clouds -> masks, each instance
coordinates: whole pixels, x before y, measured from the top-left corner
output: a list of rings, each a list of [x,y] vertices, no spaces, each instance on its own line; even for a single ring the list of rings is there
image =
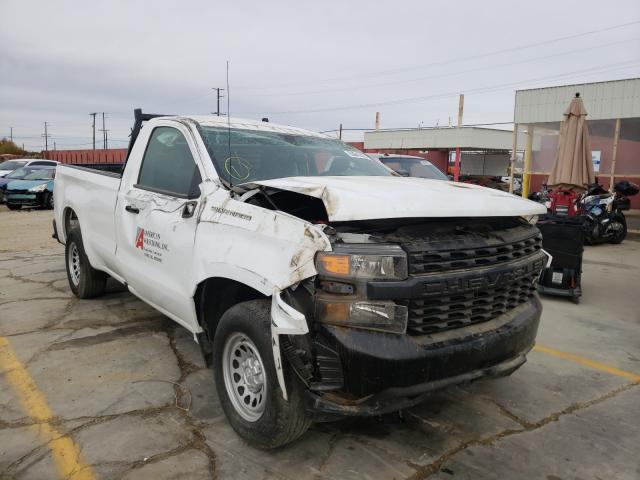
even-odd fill
[[[457,111],[456,92],[467,92],[465,118],[470,123],[510,120],[515,88],[629,77],[639,75],[640,32],[638,24],[565,41],[488,56],[484,54],[581,32],[640,19],[640,5],[635,1],[620,1],[614,10],[601,2],[540,2],[528,13],[525,4],[510,2],[432,2],[410,1],[380,2],[349,1],[297,2],[202,1],[106,2],[3,1],[2,14],[11,26],[0,31],[0,135],[7,134],[9,126],[30,145],[38,147],[42,120],[48,120],[61,145],[90,141],[90,111],[107,111],[111,138],[126,140],[134,107],[161,113],[209,113],[215,109],[214,86],[225,87],[225,60],[231,60],[231,109],[250,117],[269,116],[272,120],[326,131],[342,123],[347,127],[371,127],[376,109],[382,111],[383,127],[445,124]]]

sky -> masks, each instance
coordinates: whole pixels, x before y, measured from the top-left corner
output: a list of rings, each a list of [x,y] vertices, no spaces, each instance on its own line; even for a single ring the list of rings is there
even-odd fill
[[[363,129],[373,129],[376,111],[381,113],[381,128],[400,128],[456,124],[459,93],[465,93],[464,124],[491,124],[495,128],[511,128],[516,89],[640,77],[640,4],[639,0],[593,1],[446,1],[294,1],[196,0],[137,2],[114,0],[99,2],[76,1],[4,0],[0,6],[3,21],[0,30],[0,137],[8,137],[13,126],[13,140],[31,150],[44,150],[44,121],[48,122],[49,142],[59,149],[92,148],[91,112],[98,112],[96,128],[101,129],[104,111],[110,147],[126,147],[135,107],[154,114],[208,114],[216,111],[215,87],[226,88],[227,61],[229,65],[229,91],[224,90],[221,111],[226,112],[228,99],[232,117],[255,118],[269,117],[269,121],[322,131],[335,131],[342,123],[346,140],[361,140]],[[102,132],[97,132],[98,149],[102,144]]]

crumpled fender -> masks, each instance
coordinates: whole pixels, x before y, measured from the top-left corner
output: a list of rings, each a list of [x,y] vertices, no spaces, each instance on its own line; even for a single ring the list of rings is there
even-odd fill
[[[284,302],[280,295],[283,290],[317,274],[315,267],[315,256],[318,251],[332,250],[330,241],[319,227],[284,212],[273,211],[230,198],[228,191],[219,189],[206,196],[199,213],[199,221],[195,247],[200,262],[194,266],[196,285],[210,277],[222,277],[234,280],[251,287],[272,299],[271,316],[271,327],[272,347],[277,378],[286,401],[288,396],[284,379],[280,349],[279,334],[303,335],[309,332],[305,316]]]

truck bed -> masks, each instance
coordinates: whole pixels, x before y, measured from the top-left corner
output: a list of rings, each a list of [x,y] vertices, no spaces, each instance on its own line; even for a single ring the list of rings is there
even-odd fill
[[[122,173],[106,170],[97,164],[73,165],[61,164],[57,170],[54,190],[55,204],[55,218],[59,240],[64,243],[67,235],[69,208],[73,211],[83,226],[82,231],[86,252],[92,265],[96,268],[112,272],[116,243],[116,238],[114,214]],[[63,210],[62,205],[67,205]]]

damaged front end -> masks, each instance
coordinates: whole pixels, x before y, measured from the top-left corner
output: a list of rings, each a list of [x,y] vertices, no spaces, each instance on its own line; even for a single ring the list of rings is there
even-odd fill
[[[509,375],[525,362],[525,356],[534,344],[541,313],[541,305],[534,285],[548,258],[541,248],[541,235],[535,227],[519,217],[494,218],[400,219],[360,222],[335,222],[322,228],[331,242],[331,250],[316,254],[317,275],[283,291],[274,302],[284,302],[304,318],[308,331],[288,334],[274,328],[280,353],[307,388],[308,407],[318,421],[345,415],[377,415],[407,407],[420,402],[434,390],[477,379]]]

